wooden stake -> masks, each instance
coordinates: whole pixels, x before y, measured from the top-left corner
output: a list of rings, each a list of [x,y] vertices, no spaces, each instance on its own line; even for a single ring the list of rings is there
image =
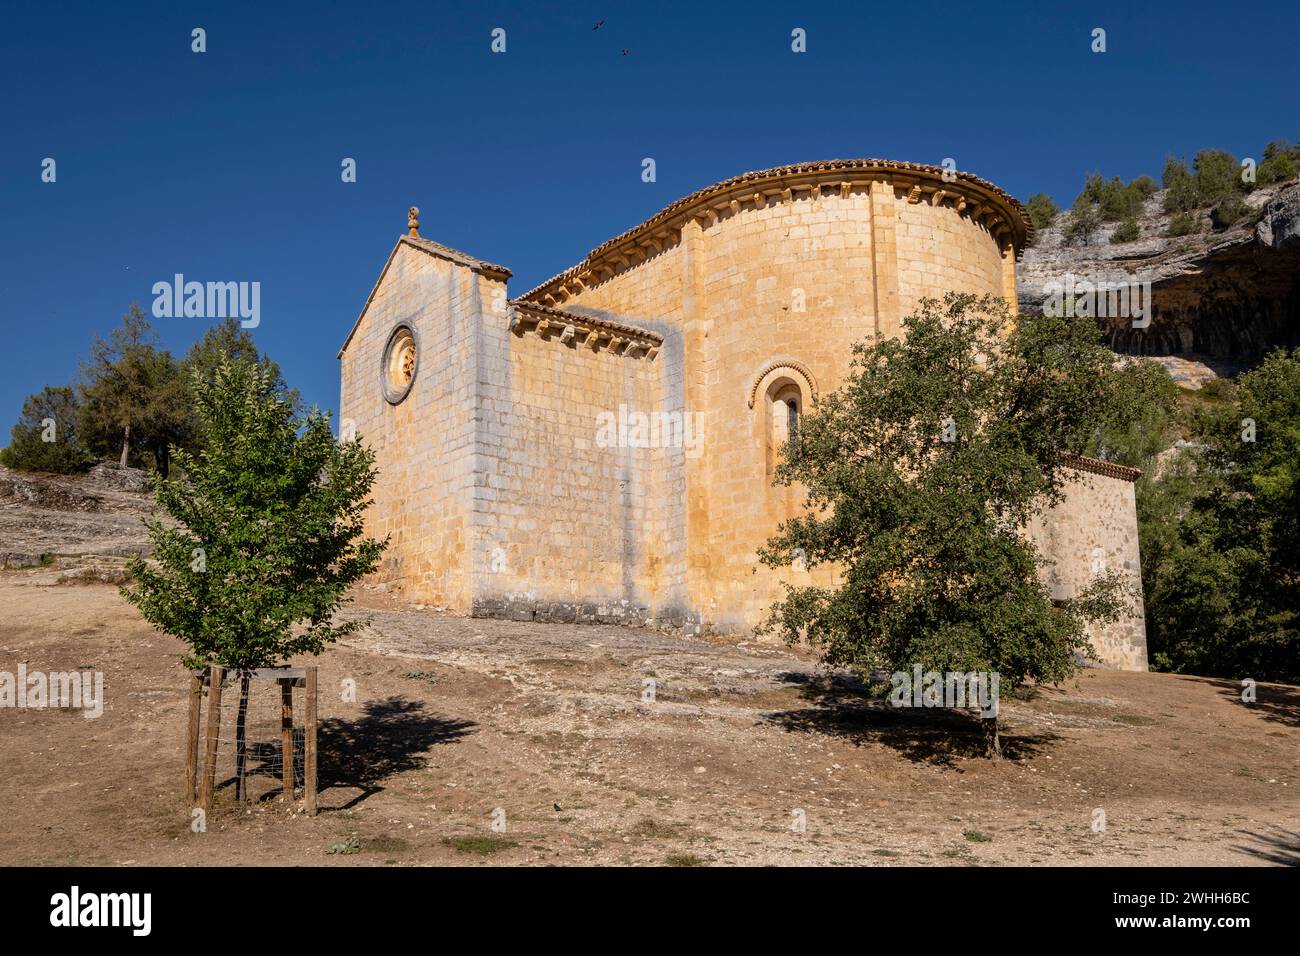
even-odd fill
[[[200,792],[200,806],[206,816],[211,810],[215,781],[218,743],[220,730],[222,685],[224,678],[224,668],[218,665],[212,665],[209,669],[209,687],[204,766]]]
[[[282,710],[281,719],[283,795],[286,801],[292,801],[294,794],[294,745],[293,722],[293,682],[285,679],[281,684]]]
[[[198,673],[191,676],[187,737],[186,788],[186,799],[191,802],[197,797],[198,787],[198,758],[200,743],[200,713],[203,684]]]
[[[314,816],[317,811],[317,667],[312,666],[306,669],[305,682],[305,736],[304,759],[304,808],[307,813]]]
[[[247,718],[250,696],[251,676],[249,670],[240,671],[240,694],[236,717],[236,799],[242,802],[249,801],[249,791],[247,777],[248,747],[247,734]]]

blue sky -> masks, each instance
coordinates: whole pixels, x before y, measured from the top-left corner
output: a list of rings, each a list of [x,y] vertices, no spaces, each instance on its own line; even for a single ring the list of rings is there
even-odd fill
[[[1291,5],[1109,3],[665,3],[645,2],[202,4],[8,4],[0,17],[0,322],[0,442],[28,393],[72,379],[94,333],[107,334],[133,299],[150,309],[152,284],[182,272],[189,280],[260,281],[262,318],[253,335],[310,402],[334,410],[338,393],[337,352],[414,204],[421,208],[421,234],[513,269],[512,296],[576,262],[595,246],[696,188],[747,170],[806,160],[867,155],[940,164],[946,156],[1022,198],[1041,189],[1068,204],[1089,169],[1125,177],[1158,172],[1164,156],[1214,146],[1257,157],[1269,138],[1300,138],[1289,103],[1300,76],[1300,60],[1287,54],[1300,34],[1300,12]],[[203,333],[206,319],[155,319],[163,344],[179,354]],[[792,54],[789,35],[796,26],[807,30],[807,53]],[[1107,53],[1090,52],[1092,28],[1107,29]],[[190,52],[193,27],[207,30],[207,53]],[[491,53],[491,30],[506,29],[506,54]],[[45,157],[57,160],[57,183],[39,181]],[[357,183],[339,178],[345,156],[357,160]],[[640,181],[644,157],[656,160],[657,182]]]

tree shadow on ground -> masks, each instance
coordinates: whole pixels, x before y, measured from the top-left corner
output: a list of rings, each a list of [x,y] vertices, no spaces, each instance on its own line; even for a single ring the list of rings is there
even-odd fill
[[[1243,689],[1240,680],[1186,675],[1175,675],[1181,680],[1204,684],[1215,688],[1224,696],[1262,717],[1264,720],[1300,729],[1300,687],[1278,684],[1256,684],[1256,701],[1248,704],[1241,700]]]
[[[984,732],[978,715],[950,708],[895,708],[879,690],[879,685],[845,674],[812,674],[792,672],[777,676],[780,681],[799,687],[801,697],[815,706],[763,714],[762,719],[792,732],[815,733],[838,737],[857,745],[875,742],[895,750],[912,762],[952,765],[958,760],[985,756]],[[1000,736],[1004,756],[1015,760],[1034,756],[1060,737],[1054,734],[1035,735],[1008,733],[1004,724]]]
[[[1252,842],[1234,846],[1233,850],[1282,866],[1300,867],[1300,832],[1289,831],[1275,826],[1268,832],[1263,833],[1243,830],[1240,834]]]
[[[365,702],[362,715],[356,719],[332,718],[321,722],[318,728],[318,791],[323,795],[331,788],[358,789],[361,793],[339,806],[322,805],[321,809],[346,809],[383,790],[381,782],[392,775],[425,767],[426,752],[435,745],[451,743],[475,731],[477,724],[473,721],[445,718],[425,712],[426,703],[399,696]]]

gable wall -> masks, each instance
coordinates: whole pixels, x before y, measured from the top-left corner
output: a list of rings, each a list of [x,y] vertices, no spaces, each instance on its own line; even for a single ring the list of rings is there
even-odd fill
[[[469,564],[471,495],[473,491],[475,378],[473,345],[476,286],[484,280],[465,268],[401,244],[343,354],[340,425],[353,424],[360,439],[374,450],[380,477],[373,488],[373,504],[366,514],[367,534],[391,537],[378,580],[401,587],[408,599],[468,611],[470,606]],[[381,381],[381,355],[392,331],[401,321],[412,325],[419,337],[419,364],[410,393],[399,405],[390,405],[384,396]]]

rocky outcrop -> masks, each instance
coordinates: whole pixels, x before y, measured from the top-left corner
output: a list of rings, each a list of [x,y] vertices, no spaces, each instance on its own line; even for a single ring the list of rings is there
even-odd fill
[[[151,485],[149,473],[144,470],[130,467],[124,468],[113,462],[102,462],[91,468],[87,475],[87,481],[96,486],[138,493],[150,491]]]
[[[1034,245],[1026,251],[1018,270],[1018,297],[1021,311],[1040,311],[1057,285],[1071,276],[1094,283],[1150,283],[1152,309],[1149,324],[1128,314],[1101,318],[1111,348],[1124,354],[1180,359],[1228,374],[1248,365],[1275,347],[1300,345],[1300,183],[1290,182],[1255,190],[1244,198],[1252,212],[1226,230],[1213,230],[1208,209],[1195,214],[1200,232],[1172,239],[1166,235],[1171,217],[1162,213],[1163,191],[1149,198],[1139,221],[1140,237],[1133,242],[1110,244],[1115,224],[1107,224],[1088,246],[1065,245],[1061,233],[1068,214],[1063,213],[1052,227],[1040,231]]]

